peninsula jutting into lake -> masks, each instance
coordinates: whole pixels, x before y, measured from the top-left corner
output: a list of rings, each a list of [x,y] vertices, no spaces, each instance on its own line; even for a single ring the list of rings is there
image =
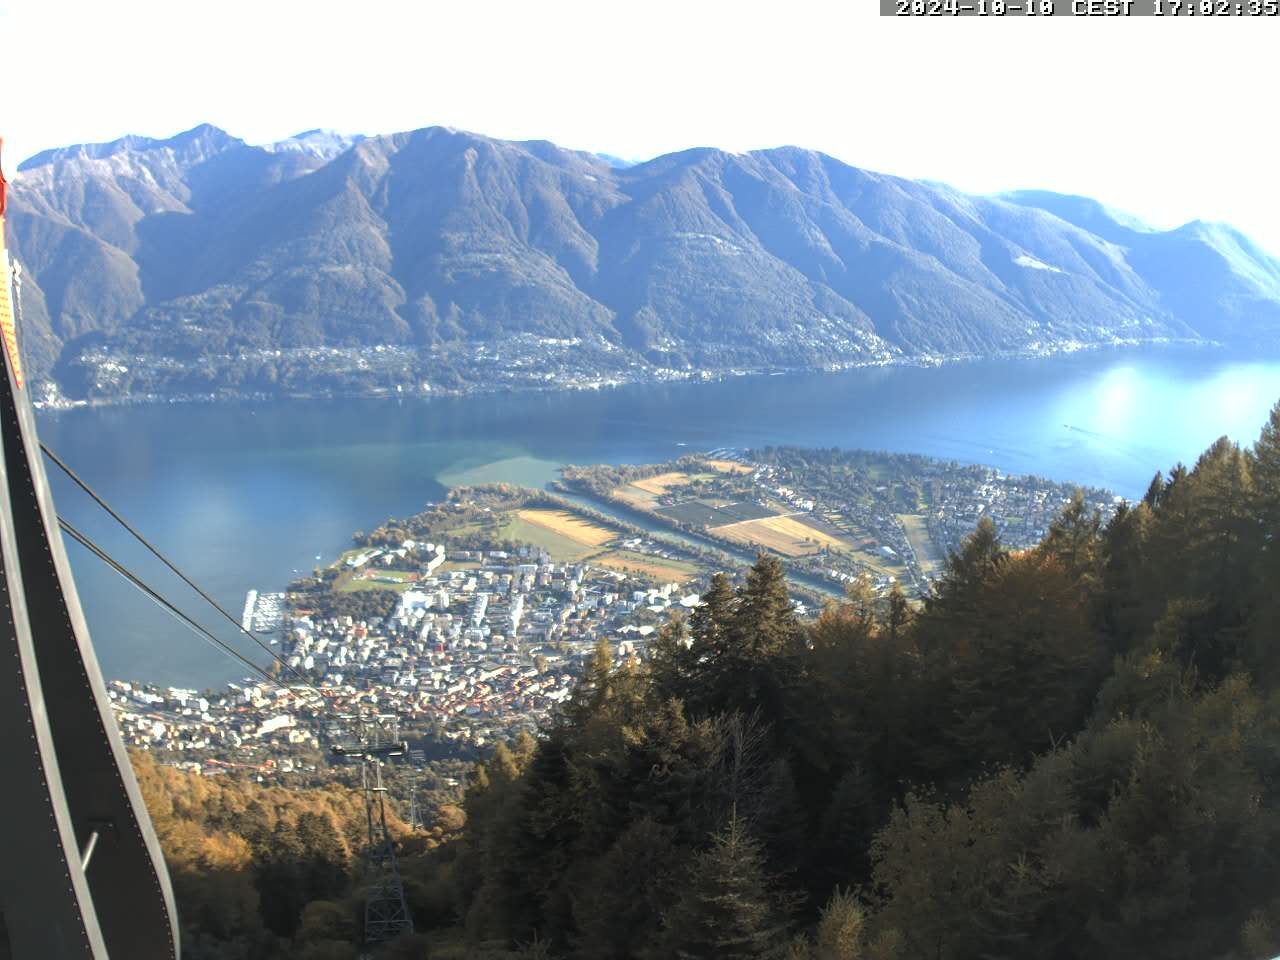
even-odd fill
[[[561,487],[588,500],[509,485],[453,488],[444,501],[355,537],[354,545],[313,577],[294,581],[286,595],[250,592],[244,620],[269,635],[286,668],[329,693],[329,701],[348,713],[370,704],[396,713],[408,733],[423,740],[422,755],[467,757],[472,749],[535,729],[566,696],[601,641],[625,657],[648,658],[650,644],[672,616],[689,616],[716,573],[746,566],[758,551],[786,560],[796,615],[806,620],[850,592],[883,599],[893,593],[917,602],[983,517],[1011,549],[1026,549],[1042,541],[1055,519],[1074,502],[1104,523],[1121,499],[1103,492],[916,456],[771,447],[770,450],[689,455],[662,465],[565,467]],[[325,712],[306,689],[283,695],[250,678],[218,696],[119,680],[112,687],[128,742],[200,768],[260,761],[264,775],[314,764],[307,754],[323,740]],[[628,507],[643,527],[595,509],[592,501]],[[301,750],[286,762],[281,758],[291,745]]]

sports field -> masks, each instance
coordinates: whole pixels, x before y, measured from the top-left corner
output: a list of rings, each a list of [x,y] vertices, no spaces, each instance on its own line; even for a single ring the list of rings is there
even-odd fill
[[[804,523],[792,516],[773,516],[765,518],[744,521],[711,528],[711,532],[745,544],[762,546],[787,556],[802,556],[817,552],[824,546],[831,549],[848,549],[848,544],[827,532]]]
[[[418,576],[416,572],[393,570],[378,570],[374,571],[364,571],[359,574],[348,576],[344,574],[340,576],[335,586],[335,590],[341,593],[368,590],[392,590],[399,593],[415,586]]]

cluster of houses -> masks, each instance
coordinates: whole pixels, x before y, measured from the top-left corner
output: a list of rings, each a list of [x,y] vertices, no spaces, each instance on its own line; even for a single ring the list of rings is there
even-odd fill
[[[859,485],[828,483],[820,472],[811,475],[776,464],[752,464],[751,480],[762,500],[769,495],[846,532],[858,545],[858,554],[832,552],[791,559],[792,566],[847,583],[866,575],[878,591],[888,590],[898,579],[883,568],[900,568],[905,575],[901,585],[910,592],[925,592],[942,558],[959,548],[983,516],[991,518],[1004,544],[1019,550],[1038,544],[1071,497],[1073,486],[1036,477],[1007,475],[993,469],[911,458],[910,470],[928,489],[928,506],[904,504],[892,481]],[[1108,519],[1122,499],[1105,491],[1085,489],[1086,505]],[[911,542],[900,515],[919,511],[929,542]],[[883,563],[871,564],[858,558],[869,555]],[[918,547],[929,554],[921,556]]]
[[[1011,477],[994,470],[970,471],[942,478],[939,483],[941,496],[926,516],[931,539],[945,551],[956,550],[984,516],[992,520],[1001,539],[1007,546],[1018,549],[1034,546],[1046,535],[1051,524],[1070,500],[1071,488],[1067,485],[1030,477]],[[1098,511],[1105,522],[1124,499],[1099,490],[1084,490],[1087,508]]]
[[[404,729],[442,741],[478,746],[532,728],[570,696],[576,677],[602,637],[609,641],[616,658],[639,656],[656,627],[674,610],[696,607],[700,596],[669,583],[656,588],[616,571],[579,564],[555,563],[534,548],[522,548],[516,556],[504,551],[457,551],[445,570],[445,547],[430,544],[426,553],[441,560],[400,595],[396,609],[386,618],[325,617],[299,608],[287,612],[277,641],[283,663],[281,686],[245,682],[215,695],[116,681],[110,687],[124,739],[134,747],[177,752],[212,771],[232,756],[261,762],[280,755],[282,747],[324,748],[326,716],[369,709],[398,716]],[[355,568],[378,562],[379,552],[362,552],[343,561]],[[294,681],[300,674],[324,696],[322,702],[308,686]]]

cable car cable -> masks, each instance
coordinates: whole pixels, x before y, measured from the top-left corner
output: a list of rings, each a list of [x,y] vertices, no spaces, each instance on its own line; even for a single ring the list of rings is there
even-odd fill
[[[88,537],[60,516],[58,521],[62,530],[123,577],[145,595],[191,629],[246,666],[257,675],[274,685],[288,689],[259,665],[241,654],[209,631],[143,581],[135,574],[108,554]]]
[[[224,652],[249,668],[253,673],[281,690],[297,692],[297,688],[283,683],[259,665],[245,657],[196,621],[109,554],[63,517],[58,517],[59,525],[66,533],[137,588],[150,599],[204,639],[212,643]],[[320,707],[318,713],[327,714],[330,721],[342,724],[346,722],[320,690],[305,682],[306,689],[319,697]],[[279,656],[268,650],[274,661],[284,667],[289,667]]]
[[[68,465],[42,441],[41,450],[53,463],[152,554],[242,633],[246,635],[265,652],[316,694],[323,698],[323,694],[299,671],[289,665],[255,634],[246,627],[163,554],[145,537],[132,526]]]

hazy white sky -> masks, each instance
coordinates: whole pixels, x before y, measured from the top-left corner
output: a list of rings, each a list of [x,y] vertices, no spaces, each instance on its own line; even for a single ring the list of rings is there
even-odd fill
[[[207,120],[253,143],[278,139],[314,126],[377,134],[442,123],[508,139],[547,138],[566,146],[641,158],[701,144],[736,150],[791,144],[820,149],[854,165],[907,176],[941,180],[975,193],[1034,186],[1090,195],[1165,227],[1196,218],[1229,221],[1280,255],[1280,172],[1275,97],[1280,77],[1280,19],[880,18],[874,0],[751,2],[647,0],[643,3],[398,0],[223,0],[0,0],[0,134],[6,138],[7,167],[43,148],[137,133],[164,137]]]

